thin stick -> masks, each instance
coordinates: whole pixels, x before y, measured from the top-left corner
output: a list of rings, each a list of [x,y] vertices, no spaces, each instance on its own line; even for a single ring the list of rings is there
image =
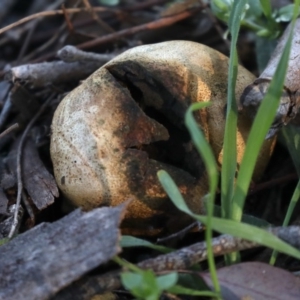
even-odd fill
[[[61,15],[65,14],[66,10],[69,14],[74,13],[78,13],[84,11],[89,11],[89,9],[85,8],[68,8],[70,9],[61,10],[45,11],[33,14],[22,19],[16,22],[6,26],[1,29],[0,30],[0,34],[1,34],[11,29],[21,25],[30,21],[37,18]],[[116,12],[116,13],[120,12],[119,10],[101,7],[94,7],[93,10],[97,12],[109,11]]]
[[[87,52],[80,50],[75,47],[70,45],[66,45],[61,49],[57,52],[57,57],[58,57],[65,62],[69,63],[72,62],[77,62],[94,61],[98,61],[104,63],[105,63],[114,58],[118,54],[101,54],[89,52]]]
[[[204,230],[203,225],[201,224],[197,221],[195,221],[181,230],[166,237],[160,238],[157,239],[157,243],[164,243],[171,240],[178,240],[182,239],[185,235],[193,229],[197,227],[198,231],[200,231],[202,226],[202,230]]]
[[[17,227],[18,223],[18,214],[21,202],[21,198],[23,189],[22,172],[22,150],[24,142],[29,131],[33,125],[39,117],[44,111],[53,97],[49,97],[47,101],[45,102],[44,103],[36,114],[28,124],[23,133],[20,140],[17,151],[17,176],[18,188],[17,195],[16,206],[14,214],[14,217],[11,228],[8,238],[11,239],[13,236]]]
[[[104,43],[111,42],[130,35],[149,30],[153,30],[169,26],[182,20],[186,19],[190,17],[197,12],[205,8],[205,6],[199,6],[191,9],[189,9],[180,13],[169,16],[163,17],[157,20],[140,25],[136,26],[126,29],[121,30],[117,32],[105,35],[90,41],[76,45],[77,49],[85,49],[97,46]]]
[[[0,139],[11,132],[17,129],[18,127],[19,129],[19,125],[20,124],[16,123],[12,125],[1,133],[0,135]]]
[[[22,192],[22,200],[26,208],[26,212],[27,211],[30,218],[33,223],[35,223],[35,216],[32,208],[28,200],[24,190]]]
[[[88,11],[91,15],[94,20],[105,30],[110,33],[115,32],[115,30],[103,21],[96,13],[96,12],[93,7],[89,2],[89,0],[82,0],[83,3]]]
[[[73,19],[74,15],[73,15],[69,18],[65,13],[65,22],[56,30],[54,35],[46,42],[37,48],[36,48],[30,53],[26,56],[25,56],[23,60],[24,62],[28,62],[30,60],[35,56],[42,52],[52,45],[54,43],[55,43],[60,36],[65,30],[66,29],[68,24],[68,20],[70,19],[70,21]],[[74,8],[75,8],[80,4],[81,0],[79,0],[74,4]],[[59,40],[60,43],[63,43],[65,39],[64,37],[62,41],[62,39]],[[64,12],[65,10],[64,5],[63,8]]]
[[[136,265],[140,268],[153,270],[156,274],[187,269],[194,265],[207,259],[207,247],[206,242],[199,242],[194,244],[167,254],[160,255],[156,257],[145,260]],[[98,293],[106,292],[120,288],[121,284],[120,275],[123,270],[119,270],[101,275],[97,275],[89,277],[84,277],[75,283],[72,284],[64,290],[58,293],[53,300],[67,300],[72,299],[73,295],[80,295],[82,299],[88,299],[97,294]],[[231,236],[227,234],[222,235],[212,239],[212,244],[214,256],[220,256],[234,252],[253,248],[261,246],[260,244]],[[282,227],[268,228],[266,230],[295,247],[299,249],[300,247],[300,226],[290,226],[288,227]]]

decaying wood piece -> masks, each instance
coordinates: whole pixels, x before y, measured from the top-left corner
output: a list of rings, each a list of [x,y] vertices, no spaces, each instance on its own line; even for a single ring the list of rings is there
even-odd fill
[[[74,82],[84,79],[104,64],[100,61],[80,62],[66,63],[62,61],[55,61],[53,62],[47,62],[36,64],[30,64],[13,67],[7,74],[5,79],[10,80],[13,82],[19,81],[25,83],[34,88],[44,87],[51,84],[58,85],[63,83]]]
[[[31,140],[27,140],[24,146],[23,155],[23,178],[24,186],[26,189],[33,202],[39,210],[41,210],[52,204],[59,195],[58,188],[54,178],[45,167],[39,156],[38,152],[34,144]]]
[[[167,254],[160,255],[155,258],[145,260],[137,264],[137,266],[143,269],[150,269],[157,273],[175,271],[188,269],[194,265],[207,259],[207,249],[206,242],[200,242]],[[120,288],[121,284],[120,276],[121,270],[102,275],[89,277],[84,277],[71,285],[57,294],[52,300],[87,300],[96,294]],[[234,237],[230,235],[225,234],[212,239],[212,246],[215,257],[231,253],[237,251],[245,250],[261,246],[260,244],[243,239]],[[280,227],[266,229],[296,248],[300,249],[300,226],[290,226],[288,227]]]
[[[20,235],[6,244],[0,247],[0,299],[11,300],[39,300],[48,299],[60,290],[79,278],[85,273],[106,262],[120,251],[118,243],[119,237],[119,232],[118,227],[122,217],[125,204],[114,208],[99,208],[87,213],[77,210],[65,217],[53,223],[43,223]]]
[[[289,58],[288,67],[283,90],[278,110],[271,128],[270,129],[267,138],[273,136],[281,126],[285,125],[296,116],[300,103],[300,74],[299,70],[300,66],[300,19],[297,19],[294,30],[290,56]],[[241,97],[241,103],[253,117],[254,116],[260,104],[267,92],[271,81],[274,75],[291,30],[291,25],[289,25],[280,40],[267,66],[260,76],[250,85],[246,87]]]
[[[173,41],[151,45],[139,46],[126,51],[103,66],[63,99],[56,111],[52,122],[51,153],[55,175],[59,188],[74,204],[89,209],[102,205],[116,205],[132,198],[123,224],[124,232],[132,234],[157,234],[162,228],[174,231],[179,230],[191,220],[178,211],[171,202],[157,179],[157,171],[164,168],[175,181],[193,212],[204,213],[204,206],[201,199],[208,191],[208,184],[204,166],[184,124],[184,114],[192,102],[211,101],[212,105],[208,108],[195,112],[195,116],[210,143],[219,162],[222,162],[222,148],[225,123],[225,116],[227,85],[228,58],[215,50],[200,44],[187,41]],[[239,118],[237,136],[238,162],[242,159],[244,148],[252,121],[242,112]],[[274,141],[266,141],[261,152],[254,176],[258,177],[264,169],[272,152]],[[240,66],[236,87],[236,99],[239,99],[243,90],[255,77],[245,69]]]
[[[32,140],[28,139],[25,144],[22,155],[22,175],[24,186],[36,207],[41,210],[52,204],[54,202],[55,198],[59,196],[59,192],[54,178],[45,167],[39,156],[38,152]],[[14,144],[10,153],[8,162],[11,172],[14,173],[16,172],[16,153],[18,146],[19,140]]]

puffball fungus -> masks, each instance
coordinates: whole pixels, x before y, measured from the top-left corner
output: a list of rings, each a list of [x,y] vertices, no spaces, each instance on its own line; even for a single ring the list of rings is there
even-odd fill
[[[201,159],[193,145],[184,123],[184,115],[190,104],[196,102],[211,101],[212,105],[205,109],[197,111],[194,115],[211,145],[218,162],[222,164],[222,148],[225,123],[228,67],[229,61],[227,57],[213,49],[197,43],[186,41],[171,41],[157,44],[136,47],[125,52],[109,62],[95,72],[62,100],[55,113],[52,124],[51,151],[55,177],[63,194],[74,204],[88,210],[101,206],[114,206],[130,200],[123,224],[123,232],[134,234],[155,234],[166,228],[172,231],[177,230],[188,222],[189,218],[178,211],[171,202],[157,179],[157,170],[164,169],[170,174],[178,186],[189,207],[196,213],[204,213],[203,197],[208,191],[208,184],[205,170]],[[238,121],[237,143],[238,163],[243,155],[251,121],[245,112],[241,111]],[[238,101],[246,86],[253,82],[254,76],[239,65],[235,96]],[[258,177],[264,169],[272,151],[274,140],[266,140],[261,151],[254,176]]]

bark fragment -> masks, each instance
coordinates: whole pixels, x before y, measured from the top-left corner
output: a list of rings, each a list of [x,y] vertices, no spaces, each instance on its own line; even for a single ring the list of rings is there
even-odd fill
[[[22,160],[22,169],[24,186],[27,191],[33,202],[39,210],[43,210],[54,202],[55,198],[59,196],[58,188],[56,182],[54,178],[49,172],[44,165],[40,158],[37,150],[33,142],[29,138],[24,145]],[[13,146],[13,148],[10,153],[8,162],[12,173],[16,173],[16,153],[18,144],[18,140]]]
[[[8,243],[0,247],[0,299],[11,300],[39,300],[48,299],[60,290],[79,278],[84,274],[96,267],[106,262],[120,251],[118,244],[119,234],[118,228],[124,209],[124,205],[114,208],[99,208],[87,213],[77,210],[65,217],[53,223],[43,223],[20,235]]]

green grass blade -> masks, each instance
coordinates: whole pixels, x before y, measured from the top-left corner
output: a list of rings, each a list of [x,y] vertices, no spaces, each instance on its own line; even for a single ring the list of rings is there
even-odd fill
[[[196,148],[200,154],[204,162],[209,178],[210,184],[210,188],[209,192],[210,194],[210,198],[214,198],[216,191],[218,183],[218,170],[216,161],[212,150],[205,137],[194,118],[192,113],[197,110],[202,109],[210,105],[210,102],[204,102],[200,103],[195,103],[190,106],[186,113],[185,118],[185,123],[189,131],[193,141]]]
[[[278,107],[283,88],[289,57],[291,45],[293,28],[294,26],[294,20],[292,24],[292,29],[275,73],[267,93],[261,104],[257,113],[248,138],[245,151],[238,175],[233,201],[233,205],[232,218],[239,221],[241,218],[245,200],[248,190],[255,165],[262,144],[272,123]]]
[[[270,0],[260,0],[260,2],[264,15],[268,18],[266,19],[271,19],[272,14],[272,10]]]
[[[289,151],[291,157],[293,161],[293,163],[298,175],[299,178],[300,176],[300,158],[299,154],[300,148],[300,134],[298,128],[290,124],[289,125],[282,128],[281,133],[284,139],[285,144],[287,147]]]
[[[211,291],[200,291],[188,288],[183,287],[179,285],[175,285],[173,286],[167,290],[169,292],[176,295],[184,295],[195,296],[210,297],[214,298],[217,297],[216,293],[215,293]]]
[[[161,245],[157,245],[145,240],[131,236],[123,235],[121,238],[120,245],[122,248],[129,247],[146,247],[159,251],[163,253],[168,253],[174,250],[172,249]]]
[[[217,164],[214,155],[210,146],[206,140],[204,134],[203,134],[193,116],[193,111],[209,106],[211,104],[206,102],[200,103],[195,103],[190,106],[186,113],[185,118],[185,123],[189,131],[195,146],[202,158],[208,174],[209,184],[209,195],[207,203],[207,209],[208,221],[206,225],[207,227],[205,234],[208,252],[208,260],[209,268],[213,284],[216,292],[220,293],[220,287],[218,282],[216,269],[214,261],[214,257],[211,244],[212,236],[212,221],[214,202],[216,192],[218,184],[218,173]]]
[[[229,62],[228,83],[227,106],[227,111],[225,128],[223,150],[223,157],[221,175],[221,198],[222,216],[228,218],[229,218],[231,213],[231,202],[233,194],[235,176],[237,164],[236,134],[237,124],[237,106],[235,96],[235,90],[238,66],[238,61],[236,45],[240,27],[241,17],[246,4],[246,0],[237,0],[233,2],[231,13],[229,19],[229,32],[231,33],[230,56]]]
[[[242,222],[245,223],[259,227],[269,227],[273,225],[271,224],[265,220],[251,215],[247,214],[244,213],[242,217]],[[214,211],[213,216],[217,217],[221,217],[221,207],[216,205],[214,205]]]
[[[300,251],[291,246],[278,238],[272,234],[262,229],[246,224],[231,220],[212,217],[212,228],[220,233],[224,233],[258,243],[299,259],[300,259]],[[209,219],[207,216],[197,215],[190,211],[183,198],[175,183],[166,171],[158,171],[158,177],[162,185],[170,198],[176,207],[180,210],[184,212],[203,223],[206,224]]]
[[[289,205],[285,218],[283,224],[283,226],[288,226],[289,223],[293,212],[299,199],[300,195],[300,179],[295,189]],[[272,256],[271,254],[270,264],[274,265],[275,264],[278,253],[277,251],[273,251]]]

